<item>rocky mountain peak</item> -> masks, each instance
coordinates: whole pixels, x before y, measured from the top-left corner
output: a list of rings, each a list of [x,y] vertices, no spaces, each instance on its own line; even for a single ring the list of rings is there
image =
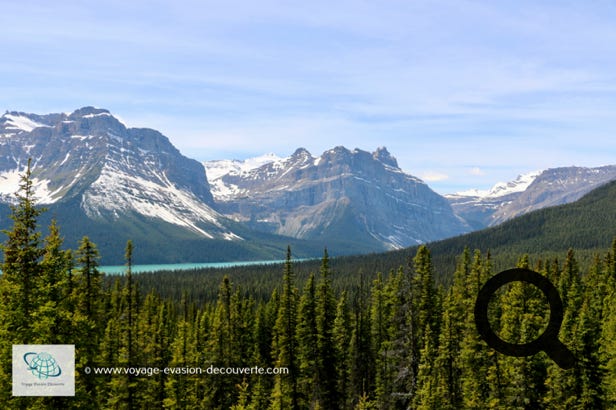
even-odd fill
[[[324,152],[321,157],[327,161],[333,162],[337,162],[346,161],[350,158],[352,154],[350,150],[343,146],[337,146]]]
[[[399,168],[396,158],[390,154],[386,147],[379,147],[373,154],[373,158],[381,162],[386,165],[396,168]]]
[[[245,222],[254,229],[305,239],[325,238],[343,240],[350,235],[361,244],[385,249],[396,248],[466,232],[467,226],[455,216],[446,200],[432,191],[422,181],[401,171],[396,161],[384,147],[373,153],[358,149],[350,150],[342,146],[336,146],[315,159],[307,150],[300,148],[285,160],[267,163],[246,173],[220,172],[220,162],[205,164],[216,176],[212,181],[219,211],[237,221]]]
[[[307,149],[303,148],[298,148],[289,158],[288,162],[294,164],[301,164],[309,162],[314,160],[314,159],[311,154]]]
[[[85,117],[91,117],[104,115],[111,116],[111,114],[109,110],[98,108],[91,106],[87,106],[76,110],[67,117],[70,119],[75,119]]]

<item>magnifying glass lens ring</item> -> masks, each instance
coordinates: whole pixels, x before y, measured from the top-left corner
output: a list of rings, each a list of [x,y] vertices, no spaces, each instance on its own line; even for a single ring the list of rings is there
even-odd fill
[[[541,351],[546,351],[556,343],[561,344],[558,339],[558,335],[563,318],[563,305],[557,290],[547,278],[534,271],[522,268],[514,268],[499,273],[488,280],[479,292],[475,306],[475,318],[477,330],[488,345],[501,353],[512,356],[520,357],[533,355]],[[488,305],[491,298],[499,288],[509,283],[519,281],[529,283],[534,285],[540,289],[548,300],[550,308],[550,316],[548,324],[544,331],[536,340],[523,344],[515,344],[504,341],[492,330],[488,317]]]

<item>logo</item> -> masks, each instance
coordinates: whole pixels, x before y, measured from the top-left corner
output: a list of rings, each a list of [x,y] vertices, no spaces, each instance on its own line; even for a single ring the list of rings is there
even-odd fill
[[[32,372],[32,374],[43,380],[52,377],[59,377],[61,374],[61,369],[52,355],[46,352],[37,353],[33,352],[29,352],[24,354],[23,358],[28,367]]]
[[[12,396],[75,396],[75,345],[13,345],[12,366]]]

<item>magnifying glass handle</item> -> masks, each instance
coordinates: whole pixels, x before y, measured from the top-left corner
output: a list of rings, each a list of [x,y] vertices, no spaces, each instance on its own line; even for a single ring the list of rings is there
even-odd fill
[[[555,338],[549,345],[549,349],[544,350],[547,354],[557,365],[563,369],[569,369],[574,366],[576,361],[575,357],[569,349],[559,340]]]

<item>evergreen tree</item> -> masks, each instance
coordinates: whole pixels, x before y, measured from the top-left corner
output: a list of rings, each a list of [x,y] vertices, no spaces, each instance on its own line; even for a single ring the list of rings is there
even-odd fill
[[[385,407],[392,407],[393,375],[393,369],[390,367],[391,363],[392,350],[391,341],[389,336],[391,313],[391,303],[385,281],[379,271],[375,280],[374,280],[371,292],[371,305],[372,341],[373,348],[376,353],[375,366],[376,371],[375,380],[375,399]]]
[[[314,274],[310,274],[299,301],[297,331],[297,358],[300,375],[299,374],[298,382],[300,393],[300,399],[299,404],[301,408],[313,408],[317,405],[322,403],[322,394],[321,373],[319,367],[319,352],[317,322],[317,311],[316,290]]]
[[[285,375],[276,375],[274,388],[272,394],[272,401],[271,408],[276,410],[297,409],[299,405],[299,394],[297,377],[298,373],[296,329],[297,319],[297,289],[295,288],[293,266],[291,260],[291,250],[288,246],[284,267],[282,288],[278,313],[274,331],[273,349],[277,367],[286,367],[290,372]]]
[[[366,407],[369,400],[367,395],[373,391],[375,380],[375,356],[371,337],[372,327],[370,316],[369,289],[366,282],[366,278],[361,270],[359,273],[359,282],[356,286],[353,299],[352,308],[353,314],[351,323],[352,329],[349,351],[350,369],[350,400],[353,405],[363,402],[362,407]]]
[[[230,368],[242,365],[241,356],[251,357],[252,344],[251,339],[243,340],[246,336],[252,335],[252,329],[246,328],[242,316],[242,304],[238,292],[233,293],[229,278],[225,275],[219,291],[219,296],[214,313],[209,337],[210,341],[208,348],[208,363],[216,367]],[[212,408],[228,408],[236,401],[238,392],[235,386],[242,383],[241,377],[236,375],[227,375],[223,378],[217,378],[207,383],[206,402]]]
[[[468,313],[463,323],[463,335],[460,345],[460,357],[461,389],[464,408],[473,409],[498,408],[502,406],[501,388],[500,384],[501,378],[497,354],[482,341],[476,329],[473,311],[475,301],[471,298],[466,305]],[[477,249],[474,255],[466,286],[469,295],[477,295],[481,287],[491,275],[491,267],[489,254],[484,261],[481,254]]]
[[[29,160],[24,174],[20,176],[19,189],[16,195],[16,204],[10,206],[11,211],[10,218],[13,222],[11,229],[2,232],[8,237],[2,246],[4,259],[1,265],[2,274],[0,280],[0,351],[0,402],[8,406],[13,405],[24,408],[26,402],[24,398],[18,397],[14,398],[11,394],[11,382],[12,344],[31,344],[36,336],[34,326],[36,322],[32,316],[46,301],[40,294],[37,285],[41,284],[42,269],[40,261],[45,252],[40,243],[40,234],[37,230],[37,219],[43,210],[36,208],[31,171],[31,161]]]
[[[582,304],[583,289],[579,269],[579,265],[571,248],[568,252],[557,286],[564,306],[564,316],[558,337],[572,352],[575,357],[579,357],[582,349],[578,335],[578,317]],[[563,370],[553,362],[549,364],[546,382],[547,392],[545,402],[555,409],[568,409],[577,406],[582,393],[581,363],[577,362],[571,369]]]
[[[87,237],[83,237],[76,253],[78,270],[71,283],[72,292],[71,299],[74,305],[72,316],[72,329],[75,334],[76,354],[76,368],[78,376],[79,388],[83,388],[85,395],[92,397],[96,395],[97,381],[94,376],[84,374],[83,371],[86,367],[91,368],[97,365],[96,358],[99,353],[99,346],[104,334],[105,328],[104,324],[106,320],[103,309],[102,301],[104,297],[102,286],[102,274],[97,270],[99,256],[96,246]]]
[[[453,283],[444,299],[442,321],[442,328],[439,336],[438,349],[438,355],[435,361],[438,373],[436,390],[440,401],[439,405],[444,409],[457,409],[463,407],[462,380],[461,347],[465,332],[469,328],[465,325],[467,316],[471,313],[470,307],[475,295],[471,295],[468,285],[470,280],[471,261],[469,248],[465,248],[458,262],[453,277]]]
[[[256,314],[254,344],[254,364],[261,367],[274,367],[274,362],[272,355],[272,351],[273,335],[279,303],[278,291],[274,289],[268,302],[260,304],[257,309]],[[269,397],[273,387],[273,378],[268,375],[264,376],[257,376],[256,382],[252,384],[251,399],[251,409],[260,409],[267,408],[267,403],[269,403]]]
[[[319,396],[319,402],[323,408],[334,409],[338,408],[338,394],[336,389],[336,385],[338,380],[338,364],[336,361],[336,353],[333,338],[333,331],[336,309],[336,304],[332,289],[329,264],[329,258],[327,250],[325,248],[320,271],[320,277],[316,292],[316,307],[315,305],[318,356],[317,357],[317,368],[319,388],[317,390]]]
[[[126,271],[126,281],[124,287],[117,297],[121,299],[116,302],[118,305],[114,315],[109,321],[114,321],[106,328],[106,333],[110,333],[106,338],[116,338],[117,352],[116,366],[121,367],[129,367],[136,366],[134,341],[135,329],[134,317],[135,313],[136,297],[137,292],[133,283],[132,274],[132,262],[133,246],[132,241],[128,240],[125,249]],[[111,379],[108,388],[108,406],[113,408],[130,409],[134,407],[135,388],[136,382],[135,377],[129,374],[124,375],[115,375]]]
[[[347,408],[351,407],[350,394],[350,371],[351,367],[350,352],[351,332],[350,323],[351,319],[349,309],[347,303],[347,299],[346,292],[342,292],[337,304],[333,330],[333,339],[335,350],[338,377],[337,381],[336,390],[339,400],[339,408]]]

